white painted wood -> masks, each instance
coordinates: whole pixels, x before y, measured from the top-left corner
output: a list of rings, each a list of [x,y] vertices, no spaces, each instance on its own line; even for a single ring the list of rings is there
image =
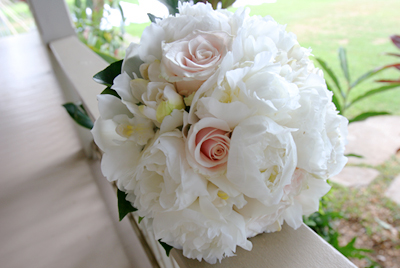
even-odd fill
[[[75,35],[75,31],[68,9],[64,0],[30,0],[28,1],[37,26],[41,35],[42,41],[46,44],[54,40],[65,37],[71,35]]]
[[[61,68],[77,92],[85,107],[90,116],[95,119],[100,116],[98,109],[97,95],[101,93],[106,87],[97,83],[92,78],[95,74],[108,66],[107,62],[106,62],[91,50],[87,46],[80,42],[78,38],[74,35],[53,41],[49,45],[50,49]]]
[[[221,263],[211,265],[203,261],[201,262],[183,257],[181,250],[171,250],[173,256],[181,267],[200,268],[261,268],[320,268],[340,268],[357,267],[304,224],[299,229],[295,230],[285,224],[280,232],[259,235],[250,239],[253,244],[253,248],[250,252],[237,247],[236,256],[223,259]]]

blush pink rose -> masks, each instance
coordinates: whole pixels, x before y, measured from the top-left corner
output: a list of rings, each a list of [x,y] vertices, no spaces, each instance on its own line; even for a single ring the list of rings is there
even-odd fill
[[[209,117],[201,119],[198,123],[192,125],[187,136],[187,149],[189,157],[189,163],[193,168],[206,175],[225,170],[228,158],[230,145],[230,135],[231,131],[228,125],[225,121],[218,119]]]
[[[232,38],[227,32],[209,32],[195,31],[194,33],[182,39],[169,43],[163,43],[162,47],[161,76],[170,82],[176,82],[176,88],[181,95],[187,96],[196,91],[201,85],[205,81],[213,74],[220,64],[227,52],[231,50],[232,44]]]

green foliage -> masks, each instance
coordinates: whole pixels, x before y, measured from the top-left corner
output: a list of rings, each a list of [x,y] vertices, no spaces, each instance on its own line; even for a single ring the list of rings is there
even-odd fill
[[[174,15],[177,13],[178,13],[178,8],[177,10],[179,0],[160,0],[158,1],[162,3],[168,8],[169,14]],[[186,0],[185,2],[187,2]]]
[[[93,123],[91,119],[89,117],[83,106],[84,105],[78,105],[74,103],[67,103],[63,104],[63,105],[65,109],[66,109],[68,113],[75,122],[81,126],[86,128],[88,129],[92,129],[93,127]]]
[[[306,225],[307,225],[328,242],[328,243],[333,244],[337,240],[338,234],[336,230],[333,225],[333,221],[344,218],[341,213],[332,211],[332,210],[327,208],[328,197],[324,196],[320,202],[320,206],[319,211],[314,213],[307,217],[304,217],[304,221]]]
[[[372,250],[360,248],[356,248],[354,244],[355,244],[357,237],[354,237],[348,244],[342,247],[338,246],[337,248],[344,256],[349,257],[355,258],[362,259],[366,257],[362,252],[373,252]]]
[[[112,95],[120,99],[121,99],[121,98],[116,91],[112,89],[109,87],[108,87],[102,91],[101,94],[107,94]]]
[[[80,40],[110,63],[112,59],[104,55],[108,55],[117,58],[123,57],[124,53],[123,44],[123,36],[125,32],[124,26],[125,18],[119,0],[99,0],[95,1],[91,0],[75,0],[72,8],[76,31]],[[110,6],[113,9],[117,9],[121,15],[121,23],[119,28],[114,27],[107,29],[102,25],[105,22],[103,16],[111,12],[103,7],[106,5]]]
[[[150,13],[147,13],[148,16],[151,22],[154,23],[156,22],[156,19],[162,19],[158,17],[157,17],[154,15]]]
[[[113,79],[114,81],[115,77],[122,73],[121,72],[121,71],[123,60],[122,60],[112,63],[111,64],[103,70],[94,75],[93,78],[95,82],[108,86],[100,93],[103,94],[107,94],[112,95],[120,99],[122,99],[121,98],[117,92],[110,87],[113,85]]]
[[[137,211],[137,209],[133,207],[131,203],[128,201],[126,199],[127,194],[124,192],[118,189],[117,192],[118,203],[119,221],[121,221],[127,214],[132,212]]]
[[[121,60],[111,64],[103,70],[94,75],[93,78],[95,82],[111,87],[113,85],[113,81],[115,77],[122,73],[121,72],[121,71],[123,60]]]
[[[170,252],[173,248],[173,247],[161,241],[161,239],[158,240],[158,241],[165,250],[166,252],[167,257],[169,257]]]
[[[322,199],[321,198],[319,211],[314,213],[307,217],[304,217],[304,223],[312,229],[325,240],[329,243],[345,256],[349,258],[360,258],[358,259],[369,258],[361,253],[366,252],[373,252],[367,249],[357,248],[354,245],[357,237],[354,237],[348,244],[343,247],[339,245],[339,234],[334,225],[334,222],[338,220],[343,218],[342,213],[333,211],[332,209],[327,206],[328,202],[331,202],[329,195],[325,195]]]
[[[347,157],[365,158],[364,157],[364,156],[352,153],[344,155]]]
[[[391,113],[385,112],[365,112],[367,113],[363,113],[349,120],[349,123],[360,121],[362,121],[370,117],[382,115],[388,115]]]
[[[386,69],[393,68],[400,68],[400,64],[392,64],[376,68],[363,74],[352,83],[351,80],[346,52],[344,48],[340,47],[338,53],[341,68],[347,85],[346,89],[341,86],[339,80],[333,70],[328,66],[326,62],[321,59],[317,58],[317,61],[335,86],[333,88],[328,81],[327,83],[327,87],[333,94],[332,100],[340,114],[346,115],[346,110],[359,101],[372,96],[378,93],[381,93],[396,88],[400,86],[400,82],[392,81],[380,81],[383,82],[390,82],[391,84],[368,90],[363,94],[353,98],[352,89],[356,86]],[[364,120],[373,116],[390,114],[385,111],[367,111],[349,119],[349,123]]]

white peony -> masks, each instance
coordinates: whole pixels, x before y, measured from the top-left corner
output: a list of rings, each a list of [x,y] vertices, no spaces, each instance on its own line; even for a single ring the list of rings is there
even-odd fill
[[[136,165],[142,150],[147,141],[154,136],[154,126],[151,120],[135,117],[119,99],[111,95],[98,95],[100,118],[95,123],[92,132],[95,142],[104,153],[101,166],[103,174],[107,177],[109,181],[116,181],[119,188],[124,189],[133,182],[131,179],[136,169]]]
[[[164,242],[178,249],[182,249],[183,253],[186,257],[201,260],[203,259],[209,263],[213,264],[225,257],[233,256],[238,245],[247,250],[251,250],[252,246],[251,242],[247,240],[245,229],[245,223],[242,216],[231,209],[231,213],[220,218],[213,217],[212,210],[218,213],[218,209],[210,202],[211,198],[201,197],[189,207],[182,210],[168,213],[159,213],[155,215],[153,222],[153,226],[156,239],[160,239]]]
[[[125,187],[128,193],[128,198],[138,210],[139,215],[153,217],[155,212],[166,211],[180,210],[187,207],[195,201],[198,196],[203,196],[208,194],[206,189],[207,183],[205,179],[191,170],[187,162],[184,152],[184,145],[180,131],[176,130],[161,134],[157,133],[156,137],[150,142],[141,154],[141,158],[138,161],[136,171],[132,179],[135,181],[134,187]]]

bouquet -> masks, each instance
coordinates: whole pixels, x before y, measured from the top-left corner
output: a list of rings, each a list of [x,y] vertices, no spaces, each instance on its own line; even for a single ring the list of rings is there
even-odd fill
[[[317,69],[309,58],[311,51],[299,45],[294,34],[288,32],[271,17],[248,16],[248,10],[239,10],[233,13],[221,9],[213,10],[210,4],[192,4],[184,3],[179,5],[179,14],[162,19],[157,18],[144,30],[140,44],[131,44],[111,86],[98,96],[100,115],[92,131],[96,143],[104,153],[102,161],[102,171],[109,181],[114,181],[141,217],[145,217],[156,238],[175,248],[183,250],[184,256],[213,263],[234,254],[237,246],[250,251],[253,244],[247,239],[261,233],[280,231],[284,222],[294,229],[302,225],[302,216],[318,211],[319,199],[330,190],[327,179],[340,172],[347,160],[344,154],[348,120],[338,114],[332,100],[332,93],[328,90],[321,70]]]

